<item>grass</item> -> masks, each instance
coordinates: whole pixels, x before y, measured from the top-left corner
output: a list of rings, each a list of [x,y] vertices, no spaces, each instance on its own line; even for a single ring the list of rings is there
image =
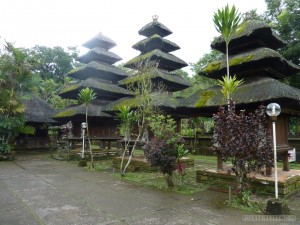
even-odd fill
[[[216,168],[216,156],[193,155],[191,154],[187,157],[193,158],[195,163],[194,167],[190,168],[186,168],[186,175],[182,176],[176,171],[173,176],[173,180],[175,184],[173,191],[182,194],[192,194],[204,190],[208,188],[210,184],[200,183],[196,182],[196,171],[200,169],[212,169]],[[163,190],[168,190],[166,182],[164,176],[159,172],[127,172],[125,176],[121,178],[119,171],[113,171],[111,159],[104,159],[106,160],[96,161],[94,171],[107,172],[111,172],[115,176],[130,182],[133,182],[142,185],[151,186]],[[292,169],[296,169],[300,170],[300,163],[290,163]],[[143,155],[143,150],[135,150],[134,155],[136,156]],[[281,168],[282,166],[282,162],[278,161],[278,167]]]
[[[189,155],[188,157],[194,158],[195,162],[195,166],[191,168],[186,168],[186,175],[182,176],[176,171],[173,176],[173,180],[175,185],[174,189],[172,191],[182,194],[192,194],[206,189],[210,185],[196,182],[196,170],[203,168],[214,168],[216,164],[216,156],[209,156]],[[111,160],[106,160],[96,161],[94,171],[99,171],[101,172],[110,171],[116,176],[127,181],[137,183],[141,185],[151,186],[156,188],[167,191],[169,190],[166,183],[165,179],[162,173],[158,172],[127,172],[125,176],[121,178],[119,171],[112,172],[113,171],[112,166]],[[135,150],[134,155],[137,156],[144,154],[142,150]]]
[[[172,190],[168,189],[166,181],[163,175],[159,172],[127,172],[125,176],[121,177],[119,171],[113,171],[111,159],[105,159],[100,161],[96,161],[94,171],[106,172],[109,173],[117,178],[130,182],[136,183],[140,185],[149,186],[162,190],[167,191],[172,191],[180,194],[187,195],[193,194],[207,189],[211,185],[208,183],[200,183],[196,182],[196,171],[200,169],[212,169],[216,168],[216,156],[212,156],[194,155],[191,154],[187,157],[193,158],[195,163],[194,167],[190,168],[186,168],[186,175],[182,177],[178,172],[174,172],[173,179],[175,186]],[[245,211],[256,213],[262,213],[264,210],[266,205],[265,196],[256,195],[252,195],[252,193],[248,193],[246,204],[240,200],[237,196],[233,196],[231,204],[227,203],[227,206]],[[300,169],[300,163],[290,163],[292,169]],[[135,150],[134,155],[136,156],[143,155],[143,150]],[[282,168],[282,162],[279,161],[277,166]]]

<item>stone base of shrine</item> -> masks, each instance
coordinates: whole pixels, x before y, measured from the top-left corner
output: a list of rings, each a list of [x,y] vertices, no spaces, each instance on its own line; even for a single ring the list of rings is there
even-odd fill
[[[227,192],[231,186],[234,190],[237,186],[235,174],[228,174],[226,169],[219,171],[209,169],[211,170],[198,170],[196,173],[196,178],[197,182],[210,184],[210,189],[211,189],[223,192]],[[300,170],[296,170],[284,171],[280,170],[278,173],[278,194],[282,196],[286,196],[291,194],[299,190],[300,190]],[[266,194],[271,195],[275,193],[275,178],[273,173],[271,176],[261,175],[255,175],[255,177],[251,183],[251,187],[254,193],[261,194]]]
[[[153,167],[149,164],[144,156],[134,156],[131,161],[128,167],[128,171],[133,172],[137,172],[144,171],[142,172],[158,171],[158,169],[157,167]],[[183,157],[183,158],[179,160],[187,167],[191,167],[194,166],[194,159],[189,158],[187,157]],[[113,167],[116,169],[120,169],[121,161],[122,161],[122,157],[116,157],[112,159]],[[123,169],[124,167],[128,161],[128,157],[127,155],[124,159],[123,165]]]

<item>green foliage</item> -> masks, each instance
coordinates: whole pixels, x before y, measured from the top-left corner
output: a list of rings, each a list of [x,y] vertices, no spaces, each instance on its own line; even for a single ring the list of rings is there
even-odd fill
[[[228,76],[223,76],[223,80],[218,80],[219,86],[223,87],[222,88],[221,91],[224,96],[226,99],[230,99],[232,94],[237,91],[237,89],[242,83],[243,85],[243,80],[237,80],[236,75],[232,76],[234,77]]]
[[[8,115],[4,115],[0,113],[0,138],[2,139],[2,143],[12,143],[14,138],[18,133],[19,129],[20,129],[23,127],[24,127],[25,122],[24,118],[22,114],[17,115],[13,115],[9,116]]]
[[[8,144],[4,143],[0,143],[0,155],[5,155],[10,153],[11,151],[11,146]]]
[[[264,203],[259,201],[255,201],[251,199],[252,193],[250,189],[246,189],[248,190],[244,190],[241,194],[234,198],[233,199],[230,205],[232,207],[237,209],[241,209],[245,211],[259,213],[263,213],[265,209],[265,205]]]
[[[176,144],[181,138],[181,137],[176,131],[176,126],[177,128],[176,121],[168,115],[167,116],[161,115],[156,115],[148,118],[149,124],[149,126],[155,137],[159,139],[165,139],[167,144]]]
[[[80,90],[79,94],[78,95],[78,101],[85,104],[86,105],[88,104],[95,99],[96,99],[96,93],[94,93],[93,89],[92,89],[88,87],[85,88]]]
[[[10,43],[6,42],[0,56],[0,86],[1,90],[0,101],[0,135],[2,142],[8,144],[12,142],[14,137],[17,135],[18,130],[22,128],[25,122],[23,117],[25,111],[25,107],[22,100],[29,98],[30,92],[34,86],[38,85],[38,81],[34,73],[35,60],[22,49],[16,48]]]
[[[125,140],[126,140],[130,139],[130,135],[133,129],[133,125],[136,120],[136,117],[135,112],[128,106],[124,105],[118,108],[120,109],[116,112],[116,116],[117,118],[120,122],[119,128],[120,130],[120,134],[125,136]]]
[[[287,59],[298,65],[300,64],[300,22],[299,24],[300,18],[300,10],[299,12],[300,5],[300,1],[296,0],[266,0],[267,7],[267,11],[265,13],[265,19],[270,23],[272,27],[278,34],[287,44],[287,45],[278,51]],[[299,73],[292,76],[288,79],[290,85],[294,87],[300,88],[300,78]]]
[[[94,167],[93,155],[92,151],[91,142],[89,137],[89,133],[88,116],[88,106],[95,98],[96,100],[96,92],[95,94],[93,90],[87,87],[83,89],[78,93],[78,101],[84,104],[85,106],[86,127],[86,133],[88,140],[89,144],[89,148],[91,159],[91,165],[93,169]],[[84,161],[83,157],[79,163],[79,166],[83,166],[85,159]]]
[[[63,99],[59,96],[57,94],[53,94],[55,95],[52,95],[48,101],[49,104],[54,108],[58,110],[64,109],[65,108],[70,105],[78,104],[78,100],[68,99]]]
[[[175,97],[188,97],[200,89],[205,89],[210,87],[216,84],[217,83],[215,79],[207,78],[209,77],[199,75],[200,71],[201,71],[210,63],[217,60],[221,59],[222,55],[223,54],[215,50],[212,50],[210,53],[204,54],[204,56],[199,59],[197,63],[193,64],[191,64],[191,69],[194,73],[192,77],[187,77],[192,86],[191,87],[184,90],[173,93]]]
[[[165,176],[166,181],[169,188],[173,188],[174,184],[172,178],[173,173],[176,169],[181,173],[179,174],[185,175],[185,167],[180,161],[181,158],[187,154],[187,150],[185,149],[183,144],[178,144],[181,140],[181,136],[176,131],[176,121],[169,116],[159,115],[148,118],[149,122],[149,126],[154,135],[154,137],[143,148],[145,156],[152,166],[157,166],[159,169]]]
[[[35,69],[40,75],[43,80],[48,80],[52,79],[56,83],[64,83],[64,75],[66,74],[75,67],[78,67],[80,64],[75,61],[78,56],[79,50],[75,47],[69,47],[66,49],[61,48],[63,47],[58,46],[51,48],[49,47],[36,45],[36,46],[32,48],[27,50],[38,62],[35,67]]]
[[[190,120],[188,119],[181,119],[181,135],[183,136],[190,137],[194,137],[195,133],[193,128],[190,125]]]
[[[29,125],[25,125],[25,126],[19,128],[19,133],[26,134],[31,134],[31,135],[35,134],[35,128],[34,127]]]
[[[199,74],[207,65],[215,61],[217,61],[221,59],[223,55],[222,53],[216,50],[211,50],[210,52],[205,54],[199,59],[197,63],[193,64],[191,64],[192,70],[193,71],[195,75]]]
[[[237,9],[233,5],[231,9],[228,4],[223,8],[221,10],[219,9],[215,14],[214,12],[213,20],[216,30],[223,36],[225,41],[228,45],[231,38],[233,34],[237,28],[241,19]]]
[[[240,13],[236,10],[235,6],[232,6],[232,8],[229,8],[228,3],[225,7],[220,10],[217,11],[217,13],[214,13],[213,19],[215,26],[216,30],[221,34],[225,41],[226,45],[226,51],[227,71],[227,76],[229,77],[230,75],[229,70],[228,49],[229,43],[233,34],[235,33],[241,19]]]

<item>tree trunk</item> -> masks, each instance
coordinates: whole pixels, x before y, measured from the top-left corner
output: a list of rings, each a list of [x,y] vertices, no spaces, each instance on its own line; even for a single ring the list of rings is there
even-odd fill
[[[174,186],[173,178],[173,174],[166,174],[165,177],[167,184],[167,185],[169,189],[173,189],[175,185]]]
[[[86,104],[86,119],[87,133],[87,137],[89,146],[89,150],[91,159],[91,164],[92,168],[94,168],[94,164],[93,155],[91,143],[89,136],[89,132],[88,117],[88,107]]]

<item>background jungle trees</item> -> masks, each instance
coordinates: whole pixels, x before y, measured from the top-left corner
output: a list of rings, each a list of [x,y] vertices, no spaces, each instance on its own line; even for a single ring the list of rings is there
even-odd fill
[[[58,96],[58,94],[62,88],[66,85],[71,82],[71,79],[65,75],[74,68],[79,66],[80,64],[75,61],[78,56],[79,50],[75,47],[68,47],[65,49],[59,46],[54,47],[52,48],[44,46],[37,46],[26,50],[31,57],[35,59],[36,63],[34,69],[36,74],[38,74],[42,81],[40,85],[34,88],[33,92],[42,99],[48,103],[53,107],[57,109],[61,109],[74,102],[74,100],[62,99]]]
[[[300,64],[300,4],[300,0],[265,0],[267,6],[267,10],[264,15],[266,20],[279,35],[287,44],[284,48],[280,49],[280,53],[287,59],[298,65]],[[289,85],[300,88],[300,74],[295,74],[289,78]]]
[[[23,100],[30,98],[30,92],[34,86],[39,86],[40,80],[34,72],[34,68],[36,63],[35,60],[22,49],[16,48],[10,43],[6,42],[1,50],[0,59],[0,86],[1,90],[0,101],[0,139],[2,144],[8,144],[12,141],[14,136],[18,133],[18,131],[24,127],[25,122],[24,117],[25,107],[23,103]]]

